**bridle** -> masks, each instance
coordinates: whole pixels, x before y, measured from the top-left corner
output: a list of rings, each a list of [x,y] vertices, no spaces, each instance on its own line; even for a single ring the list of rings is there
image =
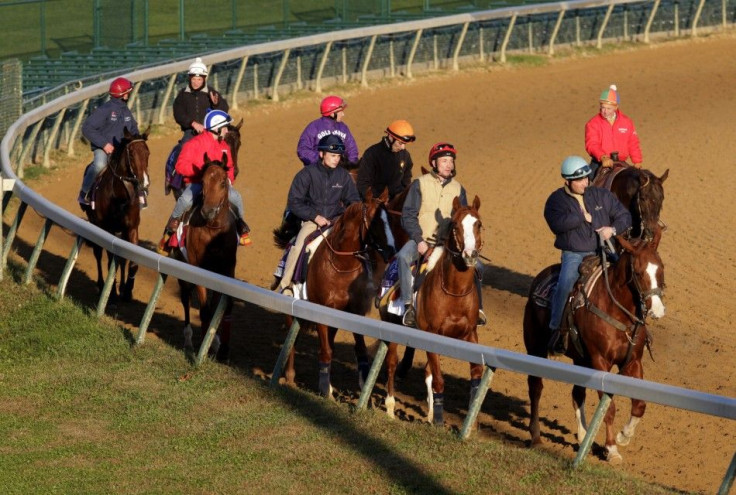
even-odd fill
[[[124,154],[127,165],[127,170],[131,175],[126,176],[119,174],[116,169],[119,164],[119,162],[115,164],[115,167],[111,166],[109,167],[114,177],[124,182],[130,182],[137,188],[141,181],[137,175],[133,166],[132,167],[133,159],[131,151],[133,144],[140,142],[145,143],[145,139],[141,138],[135,138],[127,143],[124,148]]]
[[[226,202],[230,203],[229,202],[227,193],[223,198],[219,201],[215,207],[207,210],[212,212],[211,216],[213,220],[209,220],[206,216],[207,221],[206,226],[209,229],[215,230],[219,230],[227,226],[226,223],[221,225],[216,222],[213,223],[218,217]],[[216,166],[224,170],[226,169],[222,165],[216,164],[218,165],[209,165],[212,166]],[[202,198],[205,199],[205,189],[203,186],[202,191]],[[204,204],[200,208],[200,214],[201,214]],[[226,178],[228,173],[225,170]]]
[[[482,235],[481,240],[475,251],[474,249],[474,255],[470,257],[470,264],[463,254],[464,249],[460,246],[465,246],[460,241],[458,233],[457,222],[452,221],[450,230],[451,234],[446,241],[444,247],[452,258],[459,259],[469,268],[475,269],[476,264],[483,246]],[[444,274],[444,270],[440,268],[439,273],[440,285],[444,293],[454,297],[462,297],[466,296],[475,289],[475,283],[469,284],[468,289],[462,293],[455,293],[450,291],[445,284]],[[452,248],[453,242],[457,250]],[[477,219],[478,223],[481,220]]]

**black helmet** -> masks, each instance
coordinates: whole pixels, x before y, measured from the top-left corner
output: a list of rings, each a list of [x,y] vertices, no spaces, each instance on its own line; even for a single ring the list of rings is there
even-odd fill
[[[318,144],[318,150],[324,152],[328,152],[341,155],[345,154],[345,146],[343,140],[337,135],[330,134],[321,138]]]

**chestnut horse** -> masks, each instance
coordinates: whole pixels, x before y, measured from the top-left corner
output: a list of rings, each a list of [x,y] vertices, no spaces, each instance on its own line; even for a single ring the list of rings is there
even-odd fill
[[[138,192],[147,188],[149,184],[148,171],[148,161],[150,152],[146,142],[149,130],[140,135],[133,135],[125,127],[123,139],[115,148],[106,167],[100,174],[94,185],[91,194],[94,204],[83,208],[90,222],[111,234],[137,245],[139,240],[138,228],[140,223],[140,206]],[[138,265],[131,260],[126,278],[126,260],[119,257],[120,275],[120,298],[125,301],[131,301]],[[102,264],[102,247],[93,244],[93,249],[97,265],[97,287],[101,292],[103,287]],[[113,284],[111,296],[114,300],[117,296],[115,284]],[[112,259],[109,252],[107,258]]]
[[[478,212],[480,201],[476,195],[471,206],[462,207],[457,196],[453,202],[453,210],[449,234],[442,247],[436,247],[429,260],[426,278],[421,285],[416,296],[416,314],[417,328],[425,331],[474,343],[478,343],[477,328],[478,311],[480,303],[476,289],[476,265],[482,245],[482,223]],[[428,362],[425,371],[425,379],[428,395],[428,421],[439,425],[443,424],[444,382],[441,371],[439,355],[427,351]],[[387,355],[387,393],[386,404],[388,416],[393,417],[395,404],[394,390],[394,377],[398,361],[397,343],[389,343]],[[471,402],[479,386],[483,368],[482,364],[470,363],[471,385]]]
[[[662,230],[656,227],[652,240],[639,239],[630,243],[622,236],[616,237],[623,249],[618,261],[606,270],[571,303],[572,317],[571,341],[566,354],[577,365],[608,372],[616,365],[620,375],[643,378],[642,354],[649,341],[646,317],[661,318],[666,311],[661,298],[664,287],[664,266],[657,252]],[[538,289],[559,267],[559,263],[544,269],[533,281],[524,314],[524,341],[528,355],[547,357],[549,310]],[[628,445],[645,411],[646,404],[643,400],[631,398],[631,419],[616,436],[613,426],[616,409],[612,400],[605,416],[607,460],[618,464],[622,459],[616,445]],[[529,428],[533,445],[540,443],[539,406],[543,385],[541,377],[529,376],[530,419]],[[573,385],[572,395],[577,423],[577,440],[582,443],[587,428],[584,410],[586,390],[583,386]],[[574,345],[573,333],[578,333],[580,342]]]
[[[607,173],[599,174],[594,181],[594,185],[609,189],[630,212],[632,219],[632,228],[629,238],[646,238],[651,239],[655,230],[659,227],[665,227],[660,221],[660,215],[664,198],[663,182],[668,178],[669,169],[668,168],[660,178],[647,169],[637,169],[625,162],[615,162],[612,170]]]
[[[221,161],[210,161],[206,154],[203,170],[201,203],[196,203],[188,218],[188,225],[185,239],[186,259],[179,250],[175,250],[177,259],[187,262],[192,265],[232,278],[235,272],[238,241],[235,214],[231,211],[228,195],[227,155],[223,153]],[[197,286],[179,279],[181,303],[184,309],[185,327],[184,332],[186,349],[192,349],[192,329],[190,321],[190,291],[195,287],[200,306],[201,333],[206,332],[221,295],[212,293],[202,286]],[[220,360],[227,358],[229,347],[230,316],[232,309],[231,300],[226,309],[224,320],[221,326],[221,344],[218,351],[213,348]]]
[[[369,310],[375,292],[370,271],[369,251],[376,250],[382,253],[385,259],[393,255],[395,248],[389,228],[385,205],[389,193],[385,189],[379,198],[373,198],[372,192],[368,192],[364,202],[358,202],[350,205],[336,222],[329,233],[318,246],[309,262],[307,270],[307,296],[309,301],[332,308],[364,316]],[[332,398],[333,387],[330,382],[330,371],[337,328],[316,324],[320,344],[319,357],[319,394]],[[369,361],[364,336],[354,333],[356,358],[358,362],[359,384],[361,388],[369,370]],[[294,385],[294,349],[292,348],[288,359],[285,373],[287,384]]]

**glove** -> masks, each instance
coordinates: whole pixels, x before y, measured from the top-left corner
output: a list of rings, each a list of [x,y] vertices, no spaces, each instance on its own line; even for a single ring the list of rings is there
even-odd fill
[[[601,164],[603,168],[611,168],[613,165],[613,160],[606,155],[601,156]]]
[[[637,169],[641,169],[643,166],[643,164],[641,163],[634,163],[633,166]]]

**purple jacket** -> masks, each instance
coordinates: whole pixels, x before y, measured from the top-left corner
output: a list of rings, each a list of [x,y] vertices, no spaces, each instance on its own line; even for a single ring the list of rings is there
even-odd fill
[[[345,123],[336,121],[328,117],[320,117],[307,125],[300,137],[297,147],[297,154],[304,166],[319,162],[319,156],[317,147],[320,139],[326,135],[331,134],[339,136],[344,142],[346,149],[346,158],[352,163],[357,163],[358,159],[358,150],[357,145],[348,127]]]

